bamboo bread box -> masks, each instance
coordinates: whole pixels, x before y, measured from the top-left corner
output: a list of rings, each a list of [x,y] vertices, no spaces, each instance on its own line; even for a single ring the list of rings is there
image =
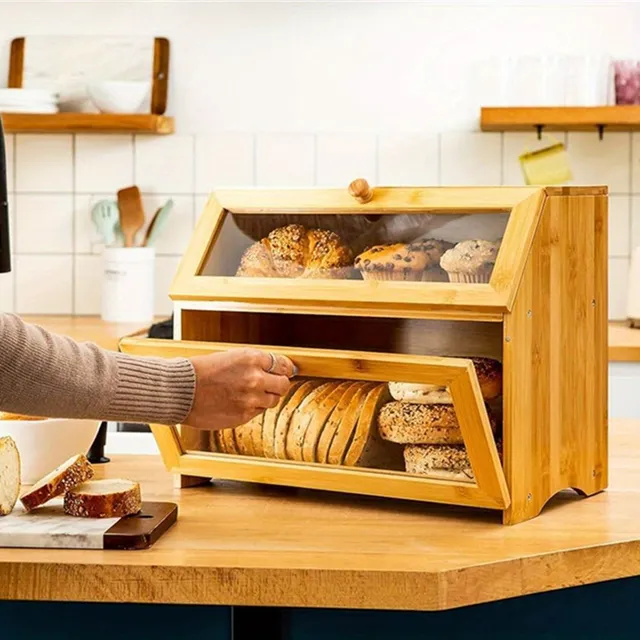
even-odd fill
[[[208,433],[184,426],[151,425],[165,464],[184,488],[215,479],[228,479],[487,508],[501,511],[504,524],[514,524],[535,517],[554,494],[569,488],[588,497],[607,488],[607,191],[605,187],[410,187],[373,187],[360,178],[344,189],[220,191],[210,197],[170,290],[175,308],[175,341],[128,338],[120,343],[124,352],[167,357],[190,356],[247,345],[291,357],[300,373],[279,405],[238,428]]]

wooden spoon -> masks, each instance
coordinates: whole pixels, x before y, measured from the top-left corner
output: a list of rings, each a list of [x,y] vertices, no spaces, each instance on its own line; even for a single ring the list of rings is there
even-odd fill
[[[120,228],[124,238],[124,247],[133,247],[136,235],[144,225],[145,219],[143,207],[140,192],[137,186],[132,186],[118,191],[117,196],[120,219]]]

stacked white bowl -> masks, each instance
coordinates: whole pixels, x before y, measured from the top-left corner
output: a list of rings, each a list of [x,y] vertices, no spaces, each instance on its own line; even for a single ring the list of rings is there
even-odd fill
[[[33,89],[12,89],[0,89],[0,113],[26,113],[49,114],[58,112],[58,96],[53,92],[45,90]]]

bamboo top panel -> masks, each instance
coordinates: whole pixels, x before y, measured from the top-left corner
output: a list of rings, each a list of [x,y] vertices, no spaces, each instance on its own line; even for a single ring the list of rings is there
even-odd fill
[[[585,500],[569,492],[555,497],[538,518],[509,528],[501,524],[497,513],[427,504],[404,503],[317,492],[258,487],[234,483],[177,491],[157,456],[119,456],[111,464],[97,467],[98,477],[130,477],[141,481],[144,499],[179,502],[179,522],[150,550],[143,552],[110,552],[82,550],[34,550],[0,549],[0,599],[223,604],[238,605],[430,610],[445,609],[640,574],[640,422],[615,420],[611,426],[610,490]]]

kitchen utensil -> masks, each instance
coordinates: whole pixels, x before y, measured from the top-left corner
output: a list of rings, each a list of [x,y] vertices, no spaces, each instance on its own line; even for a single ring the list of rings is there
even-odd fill
[[[43,477],[73,455],[87,452],[91,446],[99,427],[99,422],[95,421],[64,419],[46,419],[44,420],[12,420],[0,421],[0,437],[10,435],[16,443],[20,453],[22,470],[22,479],[23,483],[31,484]]]
[[[173,200],[169,199],[162,207],[157,210],[147,230],[143,244],[146,248],[154,245],[167,223],[169,215],[173,208]]]
[[[106,200],[102,200],[93,205],[91,213],[94,225],[101,236],[106,246],[113,245],[115,238],[115,227],[119,220],[119,212],[117,202]]]
[[[546,145],[536,150],[526,150],[519,158],[525,181],[529,185],[548,185],[563,184],[573,179],[568,155],[564,144],[546,135]]]
[[[148,99],[151,86],[151,82],[141,82],[114,81],[110,82],[100,82],[87,85],[87,91],[94,105],[103,113],[137,113]]]
[[[0,273],[6,273],[11,270],[10,247],[8,197],[7,172],[7,164],[3,130],[1,117],[0,119]]]
[[[124,247],[133,247],[136,235],[144,225],[145,219],[143,207],[140,192],[137,186],[133,186],[118,191],[117,196],[119,212],[120,228],[124,237]]]
[[[0,547],[19,548],[55,548],[112,549],[128,550],[149,548],[177,521],[178,508],[176,504],[163,502],[143,502],[142,511],[137,515],[124,518],[113,518],[97,519],[81,518],[65,515],[62,506],[62,498],[56,498],[46,505],[29,513],[25,513],[24,508],[19,503],[10,515],[0,518]]]

